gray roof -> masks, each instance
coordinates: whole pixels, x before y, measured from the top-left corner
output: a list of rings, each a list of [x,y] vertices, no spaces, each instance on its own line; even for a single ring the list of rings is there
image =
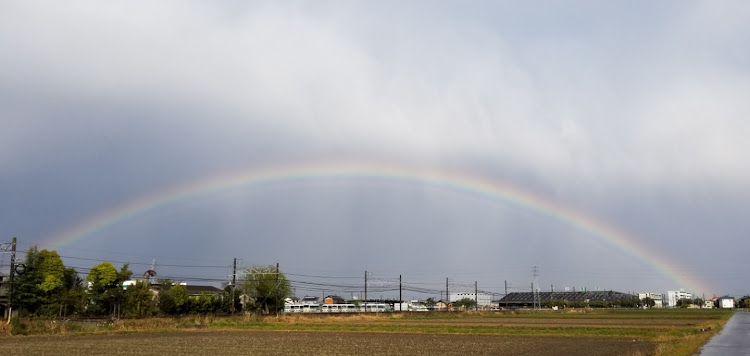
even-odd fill
[[[181,285],[185,287],[189,295],[199,295],[203,293],[218,294],[223,290],[213,286],[193,285]],[[151,288],[158,291],[164,290],[168,290],[172,286],[165,286],[157,283],[153,283],[150,287]]]
[[[636,298],[637,296],[630,294],[613,291],[579,291],[575,292],[538,292],[540,301],[558,300],[577,301],[607,301]],[[505,303],[532,303],[534,299],[532,292],[522,292],[518,293],[509,293],[498,302]]]

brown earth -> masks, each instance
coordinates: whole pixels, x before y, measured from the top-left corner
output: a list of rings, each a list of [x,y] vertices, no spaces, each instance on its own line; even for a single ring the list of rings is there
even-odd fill
[[[407,325],[430,325],[434,324],[439,325],[449,324],[454,325],[488,325],[549,326],[565,326],[578,327],[585,326],[608,327],[625,327],[629,326],[644,327],[690,327],[700,325],[707,322],[705,320],[665,319],[558,319],[507,318],[462,318],[460,319],[383,319],[371,321],[344,320],[343,322],[349,324],[354,324],[366,322],[371,323],[375,322],[380,323]]]
[[[115,334],[107,335],[11,337],[0,339],[0,355],[198,355],[366,355],[583,355],[654,355],[657,345],[646,341],[603,337],[516,336],[403,333],[278,331],[188,331],[183,332]]]

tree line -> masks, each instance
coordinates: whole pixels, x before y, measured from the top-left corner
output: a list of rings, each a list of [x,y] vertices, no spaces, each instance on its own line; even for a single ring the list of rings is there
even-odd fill
[[[283,307],[285,298],[291,296],[291,286],[285,275],[277,271],[275,266],[254,266],[243,271],[236,286],[229,285],[217,293],[204,292],[198,295],[190,295],[186,286],[171,280],[159,280],[153,283],[148,280],[137,280],[134,284],[124,285],[134,275],[127,263],[118,268],[105,261],[93,267],[83,279],[73,267],[66,267],[56,251],[39,250],[33,245],[26,253],[24,262],[25,268],[16,275],[13,285],[13,308],[23,316],[56,317],[62,318],[73,317],[184,315],[182,314],[227,314],[237,311],[272,313]]]

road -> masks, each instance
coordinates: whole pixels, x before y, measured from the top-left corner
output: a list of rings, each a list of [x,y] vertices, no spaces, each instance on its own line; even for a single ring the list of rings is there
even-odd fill
[[[750,355],[750,312],[739,311],[735,313],[718,335],[714,336],[707,344],[703,346],[700,356],[720,356],[729,355],[733,356],[740,355]]]

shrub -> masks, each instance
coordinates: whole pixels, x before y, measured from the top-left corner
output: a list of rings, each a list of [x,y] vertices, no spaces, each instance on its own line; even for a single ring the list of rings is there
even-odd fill
[[[10,322],[11,329],[11,333],[14,335],[27,335],[28,331],[27,330],[27,325],[21,322],[19,318],[15,317],[17,318],[11,318],[11,324]]]

